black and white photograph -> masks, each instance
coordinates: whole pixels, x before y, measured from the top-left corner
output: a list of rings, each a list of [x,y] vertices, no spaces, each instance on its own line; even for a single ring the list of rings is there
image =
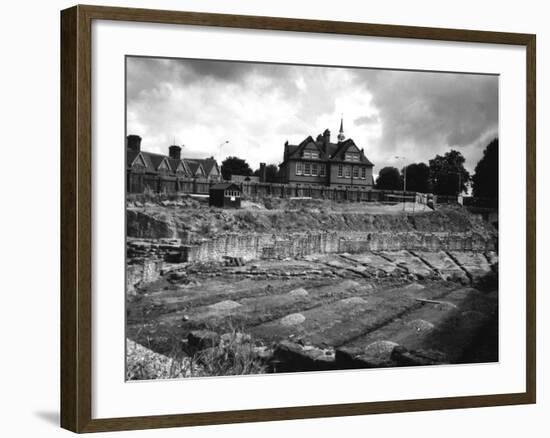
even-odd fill
[[[321,372],[417,366],[468,366],[499,361],[498,205],[499,185],[499,75],[472,72],[398,70],[349,66],[280,64],[219,60],[126,56],[125,198],[126,224],[126,380],[177,379],[276,373]]]

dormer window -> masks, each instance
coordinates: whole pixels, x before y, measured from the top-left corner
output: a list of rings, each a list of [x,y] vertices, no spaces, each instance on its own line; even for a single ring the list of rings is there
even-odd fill
[[[359,161],[359,154],[357,153],[345,153],[345,161]]]
[[[302,157],[302,158],[307,159],[319,159],[319,152],[317,151],[304,151]]]

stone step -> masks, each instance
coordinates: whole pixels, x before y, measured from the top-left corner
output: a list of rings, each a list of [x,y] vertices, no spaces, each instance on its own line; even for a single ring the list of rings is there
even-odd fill
[[[186,286],[174,287],[171,291],[164,288],[140,297],[140,302],[133,302],[127,317],[129,323],[139,323],[145,314],[149,318],[180,311],[187,314],[193,308],[210,305],[225,299],[236,301],[249,297],[260,297],[274,292],[272,281],[266,280],[254,280],[247,279],[230,283],[226,281],[209,280],[206,288],[200,283]],[[288,291],[312,282],[298,279],[286,282],[281,289]],[[313,284],[326,284],[328,281],[318,281]]]
[[[491,266],[482,252],[465,252],[453,251],[447,253],[458,265],[464,269],[471,278],[473,282],[482,278],[492,271]]]
[[[422,306],[401,316],[390,323],[343,346],[336,351],[336,360],[343,368],[433,364],[450,363],[459,363],[464,352],[473,342],[480,332],[494,317],[498,307],[498,301],[496,293],[487,294],[471,288],[463,288],[453,291],[438,300],[423,300]]]
[[[353,296],[301,312],[290,314],[278,319],[250,328],[251,335],[267,342],[279,342],[283,340],[289,340],[296,343],[318,347],[336,347],[379,327],[393,320],[403,313],[423,305],[420,300],[437,298],[449,292],[449,287],[439,286],[432,289],[413,284],[408,286],[384,290],[379,290],[366,294]]]
[[[359,254],[341,254],[341,257],[347,259],[365,266],[371,269],[378,270],[382,271],[387,274],[391,274],[398,269],[394,263],[392,263],[380,256],[370,252]]]
[[[381,252],[380,255],[387,259],[392,261],[396,265],[400,267],[404,268],[410,273],[423,278],[427,278],[433,275],[433,270],[420,259],[408,251],[402,250],[403,251],[386,252],[388,251]]]
[[[468,282],[468,277],[462,268],[455,263],[444,251],[433,252],[415,251],[414,253],[421,259],[438,271],[444,280],[461,281]]]
[[[292,312],[307,309],[353,295],[368,293],[372,287],[369,283],[350,280],[345,280],[306,289],[302,288],[297,288],[282,294],[274,294],[245,298],[237,301],[230,299],[220,301],[207,306],[203,306],[184,312],[177,312],[159,317],[159,322],[186,327],[194,327],[207,326],[217,330],[226,330],[225,324],[230,324],[244,330],[251,326],[282,317]]]

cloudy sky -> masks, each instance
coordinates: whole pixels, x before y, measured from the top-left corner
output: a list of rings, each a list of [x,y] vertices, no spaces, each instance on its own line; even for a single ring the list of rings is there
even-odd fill
[[[182,154],[187,157],[204,157],[213,155],[217,158],[235,155],[246,159],[254,170],[261,161],[279,164],[282,160],[284,141],[297,144],[309,135],[314,138],[328,127],[335,141],[343,114],[345,136],[353,139],[375,165],[374,173],[385,166],[425,161],[452,148],[458,149],[466,158],[466,167],[472,172],[487,143],[498,134],[498,77],[486,75],[379,70],[359,68],[341,68],[217,61],[127,57],[127,133],[142,136],[142,149],[154,152],[167,153],[167,147],[175,142],[184,146]],[[406,157],[398,161],[397,156]]]

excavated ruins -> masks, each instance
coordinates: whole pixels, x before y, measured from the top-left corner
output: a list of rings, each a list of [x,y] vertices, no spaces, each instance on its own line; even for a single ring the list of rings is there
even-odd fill
[[[266,372],[285,372],[498,361],[498,233],[492,226],[459,207],[442,207],[433,211],[424,207],[380,206],[355,203],[331,204],[324,201],[282,202],[278,205],[245,203],[242,210],[223,210],[209,207],[196,199],[185,199],[156,202],[129,201],[127,209],[127,334],[129,340],[165,357],[205,357],[204,353],[230,343],[233,349],[244,349],[260,362]]]

